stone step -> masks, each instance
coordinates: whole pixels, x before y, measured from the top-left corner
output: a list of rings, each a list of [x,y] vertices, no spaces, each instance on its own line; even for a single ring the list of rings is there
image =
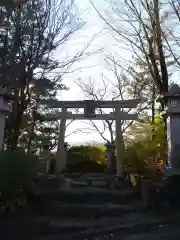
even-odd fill
[[[110,175],[106,173],[75,173],[73,174],[64,174],[65,177],[72,179],[82,179],[80,180],[90,178],[98,179],[96,178],[100,179],[103,179],[108,178],[106,177]]]
[[[51,193],[47,192],[48,193],[42,192],[44,193],[38,193],[35,197],[36,202],[39,202],[39,204],[43,204],[45,202],[51,203],[54,199],[59,200],[62,202],[78,204],[84,204],[88,203],[92,204],[96,203],[98,204],[106,202],[118,203],[120,204],[124,203],[128,203],[139,200],[139,193],[137,193],[131,190],[113,191],[102,188],[92,187],[84,187],[82,188],[77,188],[61,189],[58,191],[52,191]]]
[[[63,201],[74,203],[91,203],[89,204],[97,203],[97,204],[106,202],[119,203],[119,204],[124,203],[128,203],[136,200],[139,199],[139,194],[129,190],[115,191],[109,191],[105,189],[99,188],[100,189],[91,187],[85,188],[85,187],[82,189],[72,189],[72,191],[66,191],[62,192],[61,197],[60,197],[62,202]]]
[[[157,240],[163,239],[164,240],[171,240],[171,239],[175,240],[179,240],[180,238],[180,229],[178,225],[174,226],[169,226],[165,225],[167,226],[161,226],[163,227],[153,230],[155,231],[148,232],[141,234],[134,234],[127,236],[122,237],[124,238],[120,238],[123,240]],[[119,240],[119,236],[115,236],[110,240]]]
[[[71,187],[85,187],[89,186],[100,187],[107,187],[107,182],[103,180],[89,180],[85,181],[75,180],[71,183]]]
[[[44,236],[36,238],[39,240],[72,240],[76,239],[81,240],[110,240],[110,239],[114,240],[125,239],[125,240],[134,239],[138,240],[145,234],[150,233],[148,234],[149,236],[152,232],[162,228],[166,226],[173,226],[177,228],[179,225],[180,216],[172,218],[160,218],[138,222],[130,223],[119,224],[102,227],[97,229],[91,228],[86,229],[79,232],[72,233],[66,234],[53,233],[49,234],[47,232]],[[164,239],[170,239],[172,238],[162,238]],[[36,240],[35,238],[32,240]],[[143,240],[147,239],[143,238]],[[137,238],[132,238],[135,237]]]
[[[109,217],[121,216],[128,213],[132,212],[143,211],[146,209],[141,206],[125,205],[117,205],[109,203],[105,204],[86,204],[82,205],[72,204],[67,204],[59,203],[59,205],[53,204],[38,210],[37,208],[37,211],[41,214],[43,214],[53,216],[75,217],[79,217],[88,218],[95,217],[95,218],[104,216]]]
[[[63,217],[51,217],[44,216],[40,218],[39,219],[36,225],[38,225],[38,232],[42,234],[58,234],[56,233],[63,234],[76,233],[89,229],[95,229],[93,230],[104,228],[115,225],[120,224],[124,224],[125,220],[123,216],[123,218],[119,217],[114,217],[108,218],[110,217],[89,218],[83,218],[77,217],[73,218]],[[129,223],[133,221],[132,220],[137,222],[140,221],[145,221],[147,220],[147,216],[143,213],[131,213],[129,216]],[[128,218],[126,218],[127,223],[128,222]]]
[[[83,231],[87,229],[89,227],[85,224],[84,224],[76,222],[71,222],[73,221],[67,222],[60,222],[60,223],[56,221],[49,221],[51,220],[44,222],[42,221],[37,228],[38,235],[39,234],[43,235],[52,234],[67,234],[71,232],[71,233],[75,233]]]

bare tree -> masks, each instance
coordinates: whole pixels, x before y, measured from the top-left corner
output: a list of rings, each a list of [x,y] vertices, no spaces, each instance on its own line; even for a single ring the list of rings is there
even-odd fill
[[[133,73],[132,69],[123,67],[121,66],[113,55],[110,55],[106,60],[106,67],[108,71],[108,76],[105,76],[105,74],[102,74],[101,81],[93,80],[90,76],[88,80],[81,80],[77,81],[77,84],[83,92],[85,96],[89,99],[97,101],[102,100],[106,100],[108,99],[113,101],[118,100],[125,100],[131,98],[138,98],[140,97],[139,93],[143,91],[137,91],[137,87],[134,83],[134,78],[138,76]],[[108,141],[112,143],[115,142],[115,120],[103,120],[99,122],[91,120],[88,124],[88,131],[97,131],[103,140],[107,142]],[[145,99],[139,105],[137,109],[137,114],[141,114],[146,112],[151,103],[151,99]],[[125,133],[128,128],[132,125],[133,121],[122,120],[121,123],[122,129],[122,133]],[[121,111],[126,113],[130,113],[133,109],[123,109],[122,107]],[[108,112],[102,109],[96,109],[99,114],[107,113]],[[116,109],[112,109],[113,113]],[[108,133],[109,137],[105,137]]]
[[[101,100],[105,100],[107,97],[107,93],[108,95],[107,89],[108,85],[104,78],[103,74],[101,79],[102,87],[96,87],[95,81],[90,77],[86,80],[84,81],[80,79],[77,81],[76,82],[85,95],[87,97],[92,100],[98,101]],[[110,135],[110,141],[110,142],[114,142],[113,127],[113,121],[107,120],[101,121],[101,126],[97,124],[98,123],[92,120],[91,120],[89,125],[88,123],[88,131],[97,131],[104,141],[108,141],[109,139],[108,140],[105,136],[105,132],[107,131],[107,128]],[[101,109],[97,109],[98,114],[102,114],[105,112]]]
[[[98,10],[95,5],[91,0],[91,2],[94,8],[100,17],[114,33],[117,41],[124,44],[132,54],[135,60],[134,64],[137,64],[137,61],[143,67],[147,74],[150,74],[153,81],[157,87],[160,93],[168,91],[169,78],[167,60],[167,44],[165,44],[164,39],[165,32],[164,31],[164,17],[163,4],[158,0],[150,0],[152,1],[145,0],[141,0],[135,1],[131,0],[121,1],[112,0],[109,5],[111,9],[111,13],[111,17],[109,18]],[[162,103],[162,107],[164,107],[164,103]]]
[[[163,29],[162,34],[164,39],[167,46],[167,52],[168,50],[170,57],[171,55],[171,60],[170,65],[173,66],[174,69],[179,71],[180,69],[180,56],[179,52],[180,48],[180,36],[178,31],[175,30],[179,27],[180,21],[180,10],[179,5],[180,7],[180,1],[178,0],[170,0],[169,2],[168,0],[169,6],[169,11],[166,12],[166,15],[169,23],[167,27],[166,25],[166,29]]]

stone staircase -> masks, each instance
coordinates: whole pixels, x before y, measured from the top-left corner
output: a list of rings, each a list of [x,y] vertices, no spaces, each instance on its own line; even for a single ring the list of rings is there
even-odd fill
[[[107,186],[107,181],[101,176],[82,176],[84,177],[73,178],[60,187],[54,180],[53,184],[51,193],[45,194],[47,193],[36,195],[36,202],[34,210],[36,214],[35,220],[33,240],[69,240],[73,239],[82,240],[90,239],[88,240],[122,239],[126,239],[127,236],[131,239],[130,237],[144,236],[143,233],[151,232],[153,229],[157,230],[159,226],[170,226],[164,223],[171,221],[170,219],[159,218],[145,208],[138,193],[133,190],[129,187],[123,187],[124,183],[119,189],[109,189]],[[172,218],[173,224],[177,222],[177,219]],[[56,184],[56,190],[53,188]],[[142,238],[133,238],[137,240]]]

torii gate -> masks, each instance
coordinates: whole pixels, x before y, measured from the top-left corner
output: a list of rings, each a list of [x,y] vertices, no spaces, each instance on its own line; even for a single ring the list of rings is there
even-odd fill
[[[61,108],[61,112],[59,112],[52,114],[46,114],[45,120],[49,121],[54,120],[61,120],[60,125],[59,137],[57,153],[56,162],[56,173],[59,174],[66,165],[66,158],[64,144],[65,132],[66,124],[66,120],[70,119],[79,120],[87,119],[90,120],[115,120],[116,126],[116,153],[117,175],[119,177],[123,176],[124,170],[124,155],[121,151],[123,142],[121,129],[121,125],[120,120],[137,120],[137,114],[130,114],[120,111],[120,109],[125,108],[130,108],[128,109],[136,108],[141,101],[141,99],[129,99],[131,100],[111,101],[95,101],[91,100],[77,101],[69,101],[47,100],[41,100],[39,104],[46,105],[50,108]],[[95,112],[96,108],[112,108],[116,111],[108,114],[96,114]],[[84,114],[74,114],[71,112],[67,112],[68,108],[84,108]]]

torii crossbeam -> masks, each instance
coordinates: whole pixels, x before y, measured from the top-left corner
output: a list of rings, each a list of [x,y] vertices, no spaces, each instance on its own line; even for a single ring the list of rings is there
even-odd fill
[[[129,99],[131,100],[113,101],[95,101],[91,100],[79,101],[69,101],[47,100],[41,100],[39,104],[45,105],[49,108],[57,109],[55,108],[61,108],[61,112],[57,112],[54,114],[47,114],[44,116],[44,120],[49,121],[56,120],[60,119],[61,120],[58,145],[56,163],[56,173],[59,174],[63,169],[66,165],[66,159],[64,146],[64,142],[66,123],[66,119],[74,119],[79,120],[83,119],[94,120],[115,120],[116,124],[116,156],[117,172],[117,176],[122,177],[124,173],[124,155],[123,148],[124,150],[124,145],[121,126],[121,120],[137,120],[137,114],[131,114],[123,112],[122,109],[126,108],[131,109],[136,108],[141,101],[141,99]],[[112,108],[116,110],[112,113],[106,114],[95,114],[95,110],[98,108]],[[67,112],[68,108],[84,108],[84,114],[74,114],[71,112]]]

